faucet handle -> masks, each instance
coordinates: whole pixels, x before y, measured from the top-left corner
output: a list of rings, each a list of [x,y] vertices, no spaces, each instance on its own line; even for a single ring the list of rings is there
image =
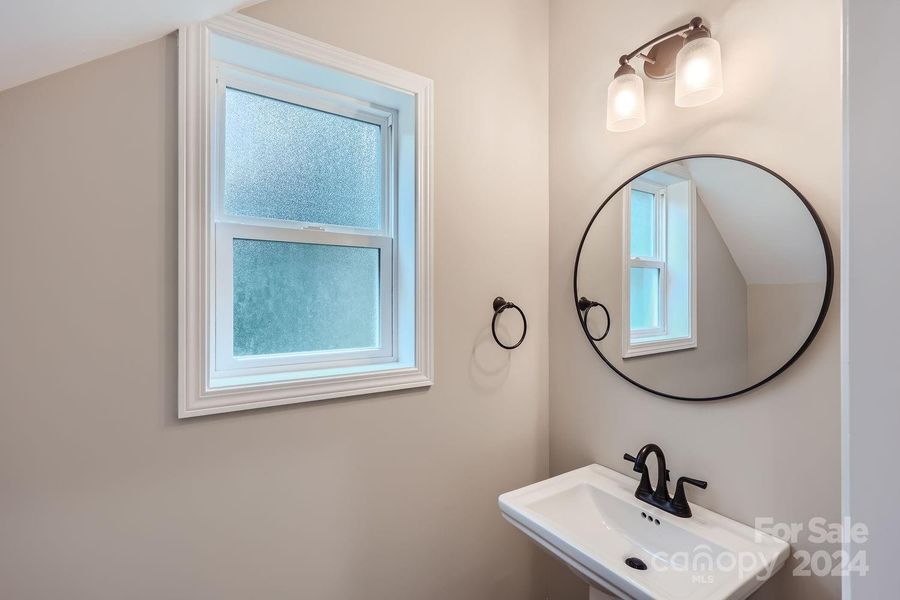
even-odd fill
[[[698,487],[702,489],[706,489],[709,484],[705,481],[683,476],[678,479],[677,486],[683,487],[683,483],[687,483]]]
[[[636,463],[637,458],[626,452],[623,457],[624,459],[633,463]],[[671,482],[670,475],[670,471],[666,468],[666,480]],[[636,472],[640,472],[640,469],[635,465],[634,469]]]
[[[692,516],[692,512],[685,493],[684,488],[685,483],[693,485],[706,490],[708,483],[705,481],[683,476],[678,479],[676,486],[676,491],[671,503],[672,508],[674,509],[673,513],[677,516],[686,518]]]

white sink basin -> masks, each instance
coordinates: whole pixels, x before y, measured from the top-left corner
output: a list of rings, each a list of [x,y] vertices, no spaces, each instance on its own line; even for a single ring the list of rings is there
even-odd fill
[[[744,599],[783,566],[789,554],[789,544],[692,503],[693,517],[687,518],[675,517],[633,497],[638,481],[610,469],[595,464],[501,495],[498,503],[505,518],[580,574],[593,588],[602,589],[620,598],[668,600],[684,599],[701,600]],[[627,558],[641,559],[648,569],[640,571],[625,564]]]

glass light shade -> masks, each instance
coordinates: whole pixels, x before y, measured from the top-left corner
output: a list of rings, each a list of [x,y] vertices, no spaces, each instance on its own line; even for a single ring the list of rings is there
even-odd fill
[[[675,105],[681,107],[694,107],[713,101],[723,94],[723,85],[720,46],[718,42],[710,37],[704,37],[687,42],[676,56],[676,70]]]
[[[646,122],[643,81],[639,76],[633,73],[616,76],[608,87],[607,114],[607,130],[614,132],[622,132],[632,130],[641,126]]]

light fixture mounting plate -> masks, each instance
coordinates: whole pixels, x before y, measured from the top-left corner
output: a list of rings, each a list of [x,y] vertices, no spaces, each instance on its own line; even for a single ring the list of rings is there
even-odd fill
[[[673,77],[675,73],[675,57],[685,44],[683,35],[675,35],[656,44],[647,51],[646,55],[650,60],[643,61],[643,69],[644,73],[648,78],[656,80],[664,80]]]

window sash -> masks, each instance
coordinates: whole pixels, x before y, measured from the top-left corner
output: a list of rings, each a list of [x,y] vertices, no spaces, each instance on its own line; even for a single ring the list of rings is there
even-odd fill
[[[633,340],[663,336],[667,333],[666,320],[666,303],[667,295],[666,282],[668,277],[666,262],[655,260],[629,259],[628,264],[629,307],[628,305],[629,317],[628,324],[630,332],[630,338]],[[657,320],[658,326],[653,328],[630,329],[630,314],[631,310],[630,299],[630,280],[631,268],[644,268],[657,269],[659,273],[657,308]]]
[[[212,377],[238,376],[368,364],[396,361],[396,294],[394,284],[394,261],[393,240],[389,237],[373,235],[367,236],[307,229],[292,229],[223,223],[215,225],[215,285],[211,286],[213,293],[214,318],[211,326],[213,355],[210,360]],[[235,357],[233,351],[233,239],[251,239],[269,241],[374,248],[380,250],[379,279],[379,347],[373,348],[314,351]]]
[[[641,181],[636,181],[628,186],[627,195],[628,201],[627,208],[627,228],[629,244],[626,251],[631,259],[654,259],[665,263],[666,257],[666,224],[665,187]],[[655,253],[651,256],[641,257],[632,257],[630,251],[631,225],[631,204],[632,190],[653,194],[655,198],[653,218],[656,237],[654,244]]]
[[[392,237],[396,228],[395,144],[393,137],[396,111],[353,98],[294,82],[288,82],[219,61],[213,61],[212,77],[215,91],[212,112],[215,125],[211,134],[214,156],[212,162],[214,170],[211,180],[214,218],[216,222],[228,222],[269,226],[275,223],[284,227],[318,227],[331,231],[369,235],[373,233]],[[376,229],[307,221],[286,220],[227,214],[224,207],[225,113],[225,97],[226,87],[341,116],[370,123],[380,127],[382,144],[382,183],[380,213],[380,227]]]

